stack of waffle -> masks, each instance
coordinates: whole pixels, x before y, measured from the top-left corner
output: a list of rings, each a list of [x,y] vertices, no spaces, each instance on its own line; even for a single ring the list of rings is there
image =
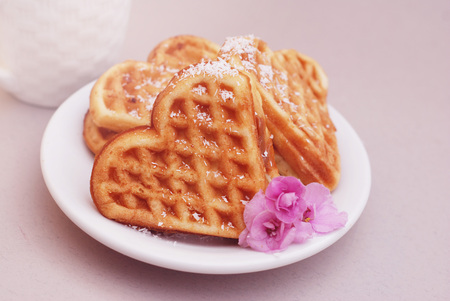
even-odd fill
[[[245,204],[260,190],[264,190],[270,180],[279,175],[288,175],[300,178],[304,184],[318,181],[332,190],[337,186],[340,174],[339,156],[333,123],[330,119],[326,102],[327,78],[318,63],[294,50],[271,51],[263,41],[252,36],[228,38],[221,47],[205,39],[191,36],[177,36],[161,43],[149,54],[147,62],[127,61],[111,68],[97,82],[92,89],[89,110],[85,117],[83,136],[87,145],[96,154],[91,179],[91,196],[101,214],[119,222],[165,232],[181,232],[232,238],[237,238],[244,228],[243,215]]]

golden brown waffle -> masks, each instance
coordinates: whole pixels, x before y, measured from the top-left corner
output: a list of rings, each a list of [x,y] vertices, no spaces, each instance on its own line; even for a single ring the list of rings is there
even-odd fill
[[[89,110],[94,122],[97,126],[118,132],[137,126],[150,124],[151,109],[158,93],[164,88],[173,76],[173,73],[161,72],[161,69],[147,62],[129,60],[115,65],[105,72],[96,82],[91,92]]]
[[[340,162],[334,126],[329,116],[326,99],[328,85],[326,75],[315,61],[293,50],[271,51],[263,41],[252,36],[228,38],[219,52],[219,58],[227,61],[237,68],[253,75],[259,83],[258,87],[263,99],[263,107],[266,118],[267,127],[273,136],[273,142],[277,158],[277,165],[282,175],[292,175],[298,177],[306,184],[313,182],[320,182],[332,190],[336,187],[340,178]]]
[[[175,73],[191,64],[195,64],[204,60],[213,60],[217,57],[220,47],[219,45],[207,39],[200,37],[189,35],[179,35],[165,40],[158,44],[150,53],[147,58],[147,61],[155,65],[164,67],[167,71]]]
[[[83,126],[83,137],[86,144],[91,151],[95,154],[97,154],[109,140],[118,133],[107,129],[96,126],[92,119],[90,112],[88,111],[85,115]]]
[[[255,112],[261,111],[259,95],[252,87],[253,80],[222,61],[200,63],[180,71],[158,97],[153,108],[152,127],[140,127],[121,133],[108,143],[96,157],[91,178],[91,195],[99,211],[108,218],[124,223],[167,232],[173,231],[233,238],[237,238],[245,226],[243,219],[244,203],[252,198],[255,193],[267,186],[266,171],[261,140],[266,141],[264,137],[259,137],[260,133],[266,134],[264,122]]]

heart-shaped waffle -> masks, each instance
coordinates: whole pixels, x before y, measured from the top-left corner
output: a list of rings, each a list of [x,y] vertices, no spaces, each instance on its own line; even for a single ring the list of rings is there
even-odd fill
[[[166,86],[173,76],[173,72],[166,72],[157,66],[147,62],[129,60],[115,65],[106,71],[96,82],[91,91],[90,98],[89,113],[97,126],[118,132],[138,126],[143,125],[148,125],[150,122],[151,109],[156,98],[160,91]]]
[[[83,138],[86,144],[91,151],[96,155],[108,141],[118,133],[102,127],[99,127],[95,124],[89,111],[85,115],[83,122]]]
[[[118,132],[137,126],[149,124],[153,103],[159,93],[164,89],[175,74],[183,68],[199,62],[203,59],[215,59],[220,46],[204,38],[188,35],[180,35],[165,40],[156,46],[149,55],[147,62],[130,60],[114,65],[103,74],[96,82],[91,92],[89,113],[94,123],[99,127]]]
[[[271,51],[265,42],[252,36],[228,38],[221,49],[218,57],[225,60],[235,67],[255,77],[262,97],[262,104],[266,118],[267,127],[272,134],[277,161],[277,165],[282,175],[291,175],[300,178],[303,183],[319,182],[332,190],[337,186],[340,178],[340,161],[334,126],[329,116],[326,100],[328,85],[327,78],[321,67],[313,60],[293,50]]]
[[[162,66],[169,71],[175,71],[175,73],[189,65],[201,62],[203,60],[215,60],[221,46],[207,39],[191,35],[178,35],[163,41],[156,46],[149,54],[147,58],[148,62],[158,66]]]
[[[266,166],[273,165],[273,158],[266,154],[272,154],[262,114],[260,95],[254,87],[252,79],[223,61],[201,62],[180,71],[157,97],[152,114],[152,126],[139,127],[121,133],[109,142],[96,157],[91,177],[91,196],[101,215],[119,222],[166,232],[181,232],[232,238],[237,238],[245,226],[243,219],[244,204],[258,191],[265,188],[268,182]]]

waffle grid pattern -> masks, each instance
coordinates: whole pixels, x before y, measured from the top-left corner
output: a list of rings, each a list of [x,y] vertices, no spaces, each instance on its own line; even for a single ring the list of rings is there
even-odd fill
[[[260,189],[264,186],[264,169],[258,145],[252,100],[248,95],[249,85],[247,78],[243,76],[230,80],[224,79],[218,80],[213,78],[208,81],[201,77],[182,79],[189,84],[178,83],[163,91],[158,98],[154,113],[157,117],[153,128],[140,128],[130,131],[116,139],[111,143],[123,145],[122,149],[115,147],[106,148],[118,152],[109,156],[121,158],[108,163],[108,181],[103,184],[112,205],[122,212],[116,216],[126,216],[141,219],[133,224],[156,229],[190,232],[236,238],[245,226],[242,219],[244,204]],[[257,163],[248,158],[260,158]]]

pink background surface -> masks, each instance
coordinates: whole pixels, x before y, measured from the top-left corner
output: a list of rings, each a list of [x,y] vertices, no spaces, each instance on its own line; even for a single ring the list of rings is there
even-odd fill
[[[210,300],[446,300],[450,297],[450,124],[450,1],[250,1],[135,1],[132,8],[127,38],[120,59],[145,60],[148,53],[159,41],[177,34],[194,34],[208,38],[220,44],[229,36],[251,34],[261,37],[273,49],[293,48],[314,58],[323,66],[330,80],[329,101],[352,125],[363,141],[368,152],[372,168],[372,188],[366,209],[354,227],[338,242],[315,256],[288,266],[268,271],[239,275],[222,276],[193,274],[168,270],[136,261],[107,248],[84,233],[63,214],[48,192],[40,170],[39,155],[42,134],[54,110],[25,105],[0,89],[0,218],[0,299],[7,300]]]

